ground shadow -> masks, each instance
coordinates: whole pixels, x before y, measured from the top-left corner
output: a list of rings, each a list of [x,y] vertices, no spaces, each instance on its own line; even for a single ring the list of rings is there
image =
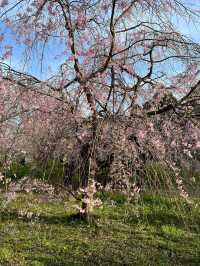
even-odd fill
[[[38,218],[33,214],[32,218],[27,218],[26,216],[22,217],[20,217],[18,212],[16,211],[8,211],[6,212],[4,211],[0,213],[0,221],[3,222],[7,221],[16,220],[20,221],[29,222],[34,220],[39,223],[41,224],[58,225],[63,225],[68,226],[73,225],[73,226],[77,225],[77,226],[81,224],[81,225],[90,223],[95,223],[95,220],[99,218],[97,215],[89,215],[91,216],[87,219],[82,216],[78,213],[74,213],[69,215],[40,215]]]

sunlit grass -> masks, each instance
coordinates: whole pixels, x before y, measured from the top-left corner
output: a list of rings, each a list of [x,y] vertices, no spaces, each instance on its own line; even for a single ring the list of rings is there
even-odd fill
[[[150,193],[144,195],[137,200],[130,203],[122,197],[120,202],[120,195],[104,196],[104,204],[102,208],[95,211],[94,216],[90,223],[73,219],[76,212],[75,203],[71,198],[56,199],[50,198],[46,195],[26,194],[20,194],[17,199],[5,205],[2,195],[1,199],[0,234],[0,265],[4,266],[32,265],[36,266],[83,265],[199,265],[200,253],[200,209],[198,205],[199,200],[195,199],[195,204],[192,205],[177,197],[162,196]],[[20,213],[32,213],[32,217],[21,216]]]

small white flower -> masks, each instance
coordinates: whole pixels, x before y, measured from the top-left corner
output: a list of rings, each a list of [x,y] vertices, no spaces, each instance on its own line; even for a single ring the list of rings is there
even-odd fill
[[[0,173],[0,182],[2,182],[4,178],[5,177],[1,174],[3,173]]]

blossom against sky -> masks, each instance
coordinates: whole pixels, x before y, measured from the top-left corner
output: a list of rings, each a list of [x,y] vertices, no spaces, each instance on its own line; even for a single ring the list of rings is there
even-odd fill
[[[34,44],[29,48],[21,42],[17,42],[14,37],[9,27],[4,23],[0,23],[0,32],[4,37],[4,39],[0,46],[0,54],[6,54],[4,61],[10,65],[17,70],[24,71],[36,76],[41,79],[47,79],[54,75],[58,72],[60,65],[65,62],[69,57],[69,55],[65,49],[65,43],[60,41],[59,38],[53,38],[49,39],[46,43],[37,43],[35,46]],[[183,18],[171,14],[171,18],[176,26],[178,31],[197,42],[200,42],[200,29],[199,24],[200,18],[196,18],[196,21]],[[188,6],[200,11],[200,1],[196,0],[185,0],[184,3]],[[6,6],[10,7],[16,2],[14,1],[1,0],[0,5],[3,9]],[[145,71],[142,65],[138,65],[141,72]],[[9,46],[12,49],[4,49]],[[0,18],[2,13],[0,7]],[[179,71],[178,67],[175,71]],[[12,55],[9,56],[10,51]],[[17,11],[11,11],[16,13]]]

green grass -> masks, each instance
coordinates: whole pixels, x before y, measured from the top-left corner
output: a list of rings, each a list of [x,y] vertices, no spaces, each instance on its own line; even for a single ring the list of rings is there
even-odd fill
[[[195,207],[178,198],[150,194],[146,194],[135,202],[129,203],[124,200],[119,201],[119,197],[106,197],[104,203],[103,208],[96,210],[94,214],[95,218],[89,223],[73,219],[73,214],[76,214],[75,202],[66,198],[58,199],[49,198],[45,195],[27,194],[20,194],[17,199],[11,202],[6,205],[2,194],[0,201],[1,210],[0,215],[0,265],[5,266],[16,266],[20,265],[41,266],[102,265],[150,265],[154,266],[161,265],[200,265],[200,209],[197,198]],[[33,213],[32,218],[20,217],[20,211],[29,212]]]

